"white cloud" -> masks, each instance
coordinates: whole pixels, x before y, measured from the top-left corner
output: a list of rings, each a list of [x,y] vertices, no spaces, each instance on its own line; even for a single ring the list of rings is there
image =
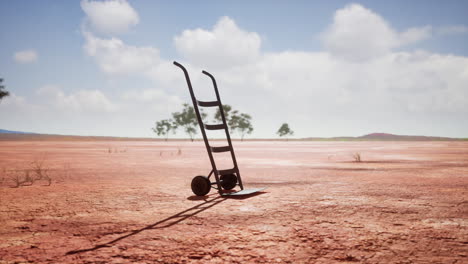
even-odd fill
[[[163,60],[161,59],[157,65],[152,65],[148,70],[144,72],[145,76],[146,77],[157,83],[163,84],[166,86],[170,85],[169,86],[174,84],[174,81],[179,81],[180,83],[180,72],[177,71],[172,61]]]
[[[364,61],[378,57],[387,54],[393,49],[400,46],[413,43],[428,38],[431,34],[431,27],[427,26],[419,28],[411,28],[404,32],[400,33],[394,30],[385,19],[373,11],[358,4],[352,4],[336,11],[332,23],[322,36],[323,43],[327,51],[339,58],[354,61]]]
[[[119,109],[117,105],[113,103],[99,90],[80,90],[72,92],[68,94],[63,91],[59,86],[53,85],[46,85],[36,90],[36,94],[38,97],[32,99],[33,95],[23,96],[19,96],[13,93],[3,99],[0,105],[0,110],[4,110],[11,113],[18,112],[33,112],[40,113],[46,111],[59,112],[63,114],[70,113],[102,113],[113,112]]]
[[[410,28],[404,32],[400,33],[400,45],[412,44],[413,43],[426,39],[430,38],[432,35],[433,30],[431,26],[425,26],[423,27],[418,27]]]
[[[386,74],[390,77],[387,82],[383,84],[388,91],[392,93],[394,97],[400,101],[404,101],[407,108],[410,112],[418,112],[427,114],[442,113],[468,113],[468,91],[465,87],[468,82],[468,58],[449,55],[432,54],[427,52],[401,52],[390,55],[391,63]]]
[[[111,99],[100,90],[80,90],[68,92],[56,85],[46,85],[36,90],[36,94],[29,94],[25,96],[21,96],[11,93],[9,97],[5,97],[0,104],[0,112],[5,114],[0,117],[3,128],[15,130],[54,134],[85,135],[120,136],[140,136],[149,137],[154,136],[150,128],[154,125],[154,121],[170,117],[171,112],[178,111],[182,102],[178,97],[154,90],[136,90],[124,94],[118,93]]]
[[[126,92],[122,94],[122,98],[126,99],[127,100],[133,100],[141,102],[146,102],[163,101],[167,100],[172,97],[168,95],[162,90],[158,89],[144,89],[146,90],[141,90],[137,91],[137,90],[126,91]],[[173,98],[178,98],[174,96],[173,96]]]
[[[184,103],[179,96],[167,94],[164,90],[160,89],[148,89],[138,90],[134,90],[126,91],[121,96],[122,100],[135,108],[138,104],[140,109],[142,107],[145,109],[141,111],[157,113],[163,113],[168,116],[171,112],[178,111],[183,103]]]
[[[148,71],[153,67],[156,67],[160,60],[159,55],[159,50],[152,47],[140,47],[128,45],[118,38],[102,39],[93,35],[91,32],[83,32],[86,41],[84,48],[87,54],[95,59],[98,65],[102,71],[108,74],[131,74],[140,73]]]
[[[83,31],[82,33],[85,38],[85,43],[83,47],[86,54],[94,59],[99,68],[105,73],[109,75],[120,76],[124,76],[135,75],[150,79],[156,83],[161,83],[165,85],[173,84],[173,80],[178,80],[180,76],[179,72],[174,71],[175,67],[171,61],[161,59],[159,50],[155,47],[147,46],[135,46],[124,43],[121,39],[113,37],[109,39],[97,37],[92,32]]]
[[[38,55],[36,51],[34,50],[22,50],[24,51],[19,51],[14,54],[14,58],[16,62],[25,64],[28,63],[32,63],[37,61],[38,59]]]
[[[260,52],[261,40],[260,36],[254,32],[249,32],[239,28],[231,18],[227,17],[222,17],[216,24],[211,31],[198,28],[193,30],[184,30],[181,35],[175,37],[174,40],[177,50],[187,59],[194,64],[201,66],[215,68],[221,67],[223,68],[235,66],[251,62],[257,61]]]
[[[126,0],[117,0],[97,1],[81,0],[81,7],[87,16],[87,20],[95,31],[107,35],[113,35],[123,33],[128,31],[130,27],[139,23],[139,17],[137,12],[130,6]]]
[[[25,98],[21,96],[19,96],[13,93],[10,93],[10,95],[6,97],[2,98],[2,100],[0,106],[1,107],[5,108],[5,109],[10,107],[23,108],[27,106],[27,104]]]
[[[252,114],[257,136],[273,136],[277,128],[275,122],[289,122],[297,136],[350,134],[357,135],[378,130],[406,133],[404,129],[412,127],[422,127],[433,133],[433,119],[445,122],[455,116],[468,114],[468,57],[445,55],[422,51],[405,51],[402,47],[422,41],[439,32],[431,26],[413,27],[398,32],[378,14],[355,3],[337,11],[332,23],[322,35],[325,50],[320,52],[290,51],[263,53],[261,49],[261,40],[258,33],[240,29],[231,18],[223,17],[210,29],[189,29],[174,37],[176,48],[185,59],[183,63],[189,70],[198,96],[212,94],[211,83],[205,76],[199,77],[200,67],[215,74],[224,103],[231,104],[235,108]],[[118,38],[105,39],[84,31],[86,53],[94,59],[101,70],[108,74],[136,74],[155,81],[158,89],[131,90],[122,94],[120,98],[131,116],[145,112],[144,122],[169,117],[170,112],[177,110],[183,98],[187,98],[187,90],[183,74],[168,61],[161,59],[156,47],[145,47],[128,45]],[[451,127],[468,128],[457,122]],[[206,92],[198,91],[202,86],[210,87]],[[155,107],[147,110],[152,103]]]
[[[178,72],[174,70],[174,66],[171,61],[167,61],[160,58],[160,52],[156,47],[150,46],[141,46],[129,45],[119,38],[107,36],[103,37],[96,34],[96,28],[90,28],[85,25],[82,29],[82,34],[85,39],[83,47],[86,54],[94,59],[101,71],[109,75],[137,75],[167,86],[178,80],[180,76]],[[119,1],[92,2],[85,0],[82,3],[82,7],[87,16],[86,19],[99,26],[99,17],[108,17],[104,13],[107,5],[112,9],[126,9],[128,13],[136,12],[126,1]],[[113,30],[107,30],[109,34]]]
[[[101,91],[97,90],[79,90],[68,95],[64,92],[57,86],[53,85],[47,85],[42,87],[38,90],[38,94],[43,97],[55,107],[62,110],[82,111],[89,112],[112,112],[116,110],[117,106],[110,101]]]
[[[386,21],[377,14],[357,4],[351,4],[342,9],[336,11],[331,25],[323,35],[323,41],[327,50],[336,56],[352,60],[364,60],[385,54],[398,45],[398,36]]]
[[[449,35],[460,34],[464,34],[468,33],[468,26],[462,25],[452,25],[450,26],[446,26],[437,28],[436,32],[441,35]]]
[[[429,119],[435,115],[446,117],[462,113],[468,114],[468,91],[465,86],[468,81],[468,58],[460,56],[444,55],[421,51],[396,51],[396,49],[432,37],[433,31],[432,26],[416,27],[397,32],[379,15],[359,5],[352,5],[336,12],[335,19],[323,38],[328,50],[321,52],[312,52],[290,51],[266,53],[256,52],[256,61],[243,60],[235,63],[236,67],[224,67],[211,63],[205,68],[214,73],[220,87],[224,102],[232,105],[236,108],[252,114],[258,134],[272,135],[276,120],[286,120],[296,127],[298,136],[305,136],[315,133],[325,135],[338,132],[343,129],[353,130],[355,134],[365,133],[378,129],[400,129],[397,124],[407,122],[406,127],[421,121],[421,117]],[[191,39],[187,33],[176,37],[179,41],[185,36],[184,42],[190,43],[207,33],[214,33],[203,29],[184,31],[191,32]],[[215,50],[220,53],[225,51],[221,48],[213,49],[212,42],[194,41],[197,45],[197,50]],[[196,56],[182,53],[187,59],[188,65],[200,65],[202,56]],[[217,55],[212,58],[226,56],[227,55]]]

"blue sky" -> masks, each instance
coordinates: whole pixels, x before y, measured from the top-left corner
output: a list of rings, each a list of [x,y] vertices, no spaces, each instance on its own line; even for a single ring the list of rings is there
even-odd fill
[[[254,137],[273,137],[281,122],[288,122],[297,137],[320,136],[360,135],[373,132],[463,137],[468,135],[468,23],[466,1],[248,1],[107,1],[103,2],[85,1],[0,1],[0,8],[0,75],[12,95],[0,101],[0,128],[45,133],[142,137],[153,136],[150,128],[156,120],[167,118],[189,99],[181,71],[169,64],[176,59],[189,67],[201,97],[211,95],[204,87],[210,84],[198,74],[203,69],[210,71],[217,77],[223,101],[253,116]]]

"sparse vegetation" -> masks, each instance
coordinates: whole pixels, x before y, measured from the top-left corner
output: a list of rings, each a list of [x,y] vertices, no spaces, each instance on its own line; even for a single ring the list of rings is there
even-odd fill
[[[36,159],[36,160],[32,162],[32,170],[35,174],[35,177],[31,178],[33,179],[33,182],[37,180],[44,180],[48,182],[48,186],[52,185],[51,184],[51,179],[48,173],[49,170],[50,169],[44,166],[45,159],[43,158],[41,159]]]
[[[11,187],[16,188],[23,186],[28,186],[32,185],[37,181],[43,180],[47,182],[47,186],[51,186],[52,180],[48,173],[48,169],[42,169],[42,167],[39,171],[37,170],[23,169],[25,170],[11,170],[6,173],[10,175],[10,180],[15,184]]]
[[[294,133],[295,132],[290,129],[288,124],[287,123],[283,123],[278,130],[277,133],[280,137],[287,136],[292,136]],[[287,139],[288,141],[288,138]]]
[[[0,78],[0,101],[1,101],[3,97],[9,96],[9,92],[3,89],[6,87],[3,85],[2,86],[3,80],[4,79]]]
[[[121,149],[117,148],[119,147],[111,148],[113,147],[109,147],[108,146],[107,151],[109,154],[114,153],[123,153],[127,152],[127,148]]]
[[[232,107],[231,106],[227,104],[223,104],[224,115],[229,126],[230,126],[229,122],[231,114]],[[218,121],[222,122],[221,112],[219,111],[219,107],[216,112],[214,117],[214,121]],[[236,113],[239,111],[235,110],[234,109],[233,114],[234,112]]]
[[[197,117],[195,111],[193,107],[186,103],[184,104],[183,105],[183,111],[179,112],[172,113],[175,125],[178,127],[183,127],[186,134],[187,133],[188,134],[192,142],[194,141],[194,137],[197,133],[198,129],[197,130],[198,122]],[[206,118],[206,113],[200,112],[202,118]]]
[[[227,124],[231,133],[238,131],[241,137],[241,141],[243,141],[244,135],[253,133],[253,127],[251,123],[251,116],[245,113],[241,113],[237,110],[233,110],[233,108],[229,105],[223,105],[224,114],[226,119]],[[222,118],[219,109],[218,109],[214,117],[216,121],[222,122]]]
[[[165,141],[167,141],[170,133],[175,133],[176,130],[178,126],[177,126],[176,122],[172,119],[166,119],[156,122],[156,124],[154,128],[152,128],[153,132],[154,132],[159,136],[165,136]]]
[[[243,113],[239,114],[241,115],[233,115],[231,116],[231,120],[233,120],[233,126],[230,128],[234,131],[237,129],[241,136],[241,141],[243,141],[245,135],[247,134],[251,134],[253,131],[253,127],[251,123],[251,116],[247,114]]]
[[[152,130],[159,136],[165,136],[165,141],[167,141],[169,133],[174,133],[179,127],[183,128],[185,133],[188,134],[193,143],[194,138],[198,131],[198,122],[195,110],[193,107],[186,103],[185,103],[181,112],[172,113],[172,119],[166,119],[156,122],[156,126]],[[251,123],[251,116],[232,109],[231,105],[223,105],[226,121],[231,133],[238,132],[240,135],[242,142],[245,135],[253,133],[253,127]],[[214,121],[222,122],[222,118],[219,109],[218,109],[214,116]],[[203,121],[206,122],[207,114],[200,108],[200,114]]]
[[[0,184],[2,184],[8,180],[9,180],[14,184],[10,187],[17,188],[23,186],[29,186],[33,184],[38,181],[45,181],[49,187],[52,183],[52,179],[50,175],[50,168],[45,166],[45,158],[40,159],[36,159],[27,166],[27,168],[17,169],[9,169],[3,168],[2,173],[0,180]],[[67,173],[68,176],[68,170]]]
[[[2,170],[2,173],[0,177],[0,185],[3,185],[4,179],[5,181],[6,170],[4,167]]]
[[[358,152],[354,153],[353,152],[352,156],[355,162],[360,162],[362,161],[361,154]]]
[[[21,171],[15,171],[12,177],[11,178],[14,184],[13,188],[17,188],[21,186],[27,186],[32,185],[34,181],[30,175],[30,171],[28,170],[25,170]]]

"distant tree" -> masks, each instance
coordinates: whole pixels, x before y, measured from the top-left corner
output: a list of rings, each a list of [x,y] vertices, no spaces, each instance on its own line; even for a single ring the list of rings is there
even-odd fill
[[[225,114],[226,121],[228,121],[230,116],[230,113],[232,109],[233,108],[229,105],[225,104],[224,106],[223,104],[224,116]],[[216,112],[214,117],[216,121],[218,121],[222,122],[221,113],[218,106],[218,108]]]
[[[231,133],[238,131],[241,136],[241,141],[243,141],[244,135],[253,133],[253,127],[251,123],[251,116],[245,113],[241,113],[237,110],[233,110],[232,106],[225,104],[227,105],[223,105],[224,114],[226,119],[227,124]],[[214,116],[215,120],[222,122],[221,114],[219,108]]]
[[[3,83],[3,79],[1,77],[0,80],[0,102],[2,98],[8,96],[9,96],[9,92],[3,89],[6,88],[1,84]]]
[[[239,131],[239,132],[241,136],[241,141],[243,141],[243,139],[246,134],[251,134],[253,131],[253,127],[251,123],[251,116],[247,114],[243,113],[237,114],[237,111],[233,111],[229,121],[230,122],[232,131]]]
[[[280,137],[287,136],[291,136],[295,133],[288,127],[290,126],[286,123],[283,123],[279,129],[278,129],[277,133]]]
[[[175,132],[177,128],[177,124],[171,119],[166,119],[156,122],[156,126],[153,128],[151,129],[159,136],[165,136],[165,141],[169,140],[168,139],[168,137],[171,132],[175,133]]]
[[[195,111],[193,107],[186,103],[184,105],[183,103],[183,108],[182,112],[178,112],[172,113],[175,125],[179,127],[183,127],[186,134],[187,133],[188,134],[192,142],[194,141],[194,137],[196,134],[198,130],[197,131],[198,122],[197,117]],[[206,118],[206,113],[200,112],[202,119]]]

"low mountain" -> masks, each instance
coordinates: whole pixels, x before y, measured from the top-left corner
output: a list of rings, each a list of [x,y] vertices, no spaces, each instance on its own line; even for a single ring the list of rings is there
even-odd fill
[[[36,133],[26,132],[18,131],[14,131],[8,130],[0,129],[0,133],[3,134],[34,134]]]
[[[302,140],[323,141],[454,141],[465,140],[467,139],[457,138],[442,137],[422,136],[398,135],[386,133],[373,133],[357,137],[343,137],[321,138],[305,138]]]
[[[456,138],[440,137],[424,136],[402,135],[397,135],[385,133],[372,133],[359,137],[355,138],[358,140],[383,141],[441,141],[460,140]]]

